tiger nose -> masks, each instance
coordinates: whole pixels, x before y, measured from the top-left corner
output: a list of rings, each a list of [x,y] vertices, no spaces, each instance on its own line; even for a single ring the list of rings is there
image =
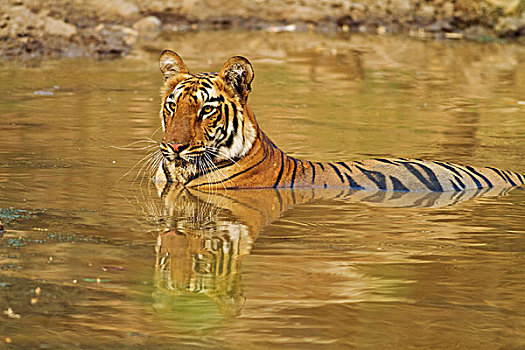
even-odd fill
[[[171,142],[167,142],[167,144],[175,153],[179,153],[186,148],[187,148],[187,145]]]

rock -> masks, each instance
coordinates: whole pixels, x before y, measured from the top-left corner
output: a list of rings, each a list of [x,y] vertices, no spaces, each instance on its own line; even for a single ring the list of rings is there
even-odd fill
[[[454,4],[450,2],[445,2],[442,7],[442,11],[443,17],[447,19],[451,19],[453,17],[454,13]]]
[[[520,4],[520,0],[485,0],[487,2],[491,5],[496,8],[501,8],[504,14],[507,15],[514,15],[518,13],[521,5]]]
[[[466,28],[464,31],[464,36],[466,39],[486,42],[495,40],[496,35],[495,34],[495,33],[487,28],[477,25]]]
[[[435,10],[433,6],[429,5],[422,5],[418,10],[416,13],[416,15],[422,19],[424,21],[428,22],[432,20],[434,16]]]
[[[90,0],[85,2],[89,5],[87,7],[95,11],[96,14],[103,20],[113,21],[118,18],[125,19],[131,19],[136,18],[139,14],[139,9],[133,2],[125,0],[106,0],[102,1],[98,0]]]
[[[501,17],[498,21],[497,25],[494,27],[497,33],[502,36],[518,36],[525,27],[525,21],[523,18],[509,17]]]
[[[51,35],[63,36],[69,38],[77,33],[77,28],[73,25],[60,20],[55,19],[51,17],[43,17],[44,23],[43,29],[46,34]]]
[[[433,32],[450,32],[454,29],[451,24],[447,21],[443,20],[438,20],[426,27],[426,31]]]
[[[390,8],[393,9],[397,10],[397,12],[406,12],[410,11],[411,7],[410,1],[406,0],[391,0],[390,3]]]
[[[133,24],[133,28],[139,35],[144,36],[150,36],[160,31],[162,24],[160,19],[154,16],[148,16],[139,20]]]

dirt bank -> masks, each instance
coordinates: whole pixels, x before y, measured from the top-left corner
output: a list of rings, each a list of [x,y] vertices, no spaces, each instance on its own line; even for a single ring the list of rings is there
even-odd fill
[[[487,41],[511,38],[521,40],[525,37],[525,0],[282,0],[238,0],[234,2],[223,0],[104,0],[2,0],[0,16],[0,58],[55,57],[75,57],[80,56],[105,57],[126,55],[140,40],[150,40],[163,31],[189,31],[232,28],[249,30],[342,32],[403,33],[426,38],[465,39]]]

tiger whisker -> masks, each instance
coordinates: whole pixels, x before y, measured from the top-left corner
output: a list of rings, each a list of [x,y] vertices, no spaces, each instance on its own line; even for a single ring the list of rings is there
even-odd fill
[[[226,191],[226,188],[223,182],[219,178],[219,177],[215,172],[217,169],[224,177],[224,174],[216,167],[208,153],[204,153],[204,158],[209,165],[208,168],[214,169],[216,169],[212,171],[207,173],[207,179],[210,179],[208,183],[214,183],[215,185],[215,191],[218,191],[218,183],[220,183],[224,188]],[[214,179],[211,179],[212,174],[214,177]]]
[[[152,139],[155,134],[163,127],[161,126],[160,126],[156,128],[153,132],[149,138],[151,140],[155,142],[158,142],[156,141],[155,141]]]
[[[213,172],[214,173],[216,171],[225,178],[226,178],[226,175],[215,165],[211,159],[210,155],[207,153],[205,153],[205,156],[209,158],[208,159],[210,163],[212,169],[214,169]],[[225,185],[223,181],[221,180],[217,174],[213,174],[215,175],[217,180],[216,182],[220,182],[225,190],[227,190]]]
[[[162,158],[160,157],[162,157],[160,153],[156,153],[158,154],[153,155],[149,164],[144,170],[142,178],[140,184],[142,185],[143,182],[145,177],[148,175],[151,177],[153,170],[158,164]]]
[[[134,166],[118,179],[114,182],[117,183],[132,172],[137,166],[143,162],[147,161],[148,158],[152,156],[151,155],[157,152],[159,152],[159,150],[155,150],[150,152],[144,156],[138,161],[137,161]]]
[[[143,164],[139,170],[132,183],[133,186],[135,182],[136,182],[137,178],[141,175],[146,167],[150,165],[150,164],[154,159],[155,157],[159,155],[161,151],[158,149],[148,154],[145,158],[147,158],[143,163]]]
[[[138,150],[149,149],[158,147],[158,145],[154,144],[156,145],[150,145],[142,147],[128,147],[114,146],[110,146],[111,148],[121,150],[130,150],[134,151]]]
[[[159,142],[156,141],[152,139],[148,139],[144,140],[140,140],[121,146],[114,146],[112,145],[108,147],[121,150],[137,150],[144,149],[150,147],[155,147],[159,145]],[[150,143],[150,145],[143,147],[135,148],[131,147],[129,147],[140,143]]]
[[[216,148],[209,147],[207,150],[208,151],[215,156],[221,159],[232,161],[233,163],[239,167],[241,167],[234,159],[221,153],[221,152],[223,152]]]

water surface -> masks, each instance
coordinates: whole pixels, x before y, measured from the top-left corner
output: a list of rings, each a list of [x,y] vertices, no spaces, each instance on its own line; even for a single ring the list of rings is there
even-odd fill
[[[311,34],[227,33],[169,34],[140,48],[129,58],[111,61],[68,60],[1,64],[0,69],[0,218],[7,230],[0,239],[0,348],[79,348],[238,349],[413,349],[518,349],[525,344],[524,302],[525,190],[519,189],[503,193],[391,197],[387,194],[355,191],[265,190],[204,193],[173,186],[160,197],[157,188],[147,180],[143,159],[149,139],[160,140],[158,109],[161,76],[157,69],[159,52],[169,47],[181,54],[191,71],[218,70],[229,56],[240,54],[250,58],[256,75],[250,102],[263,129],[279,146],[293,156],[313,160],[347,161],[369,157],[412,157],[500,167],[525,172],[525,49],[521,46],[437,41],[424,42],[406,38],[364,36],[330,37]]]

